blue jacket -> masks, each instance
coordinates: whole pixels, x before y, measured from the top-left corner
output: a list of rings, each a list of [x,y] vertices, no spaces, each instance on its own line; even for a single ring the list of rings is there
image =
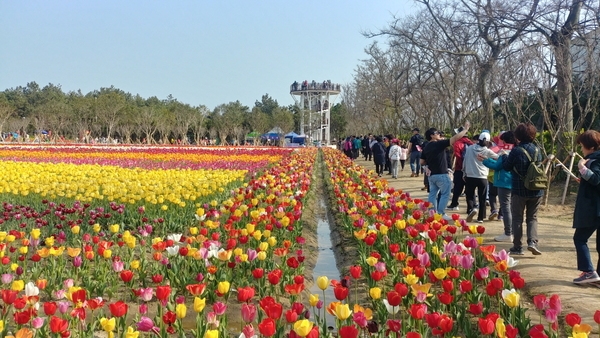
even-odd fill
[[[595,151],[595,152],[585,157],[588,161],[585,166],[590,169],[585,175],[581,175],[581,177],[576,200],[573,218],[573,228],[597,227],[600,216],[600,151]]]
[[[512,173],[507,171],[503,169],[502,165],[503,161],[503,157],[501,155],[497,160],[491,159],[493,158],[488,158],[483,161],[483,164],[487,167],[494,170],[494,186],[499,188],[512,189]]]

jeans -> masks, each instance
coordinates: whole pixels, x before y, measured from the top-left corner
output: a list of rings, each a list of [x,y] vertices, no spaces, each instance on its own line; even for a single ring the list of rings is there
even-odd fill
[[[513,240],[513,245],[515,249],[522,249],[523,226],[524,214],[525,212],[525,216],[527,241],[527,245],[537,245],[538,240],[537,231],[538,224],[537,219],[537,213],[543,197],[525,197],[514,194],[512,194],[511,199],[512,224]]]
[[[479,205],[478,216],[477,220],[482,220],[486,218],[486,208],[485,204],[487,192],[487,187],[488,183],[487,178],[477,178],[467,177],[465,182],[465,191],[467,202],[467,212],[470,213],[474,209],[475,203],[475,189],[477,189],[478,199]]]
[[[410,153],[410,165],[412,173],[417,174],[419,174],[421,168],[420,163],[421,152],[417,151],[414,151]]]
[[[504,235],[512,235],[512,223],[511,200],[511,189],[497,187],[500,210],[502,210],[503,221],[504,227]]]
[[[437,213],[444,215],[445,213],[445,209],[450,198],[451,184],[450,176],[446,173],[443,174],[433,174],[429,176],[429,191],[428,200],[433,206]],[[439,194],[439,203],[438,200],[438,192]]]
[[[392,177],[395,178],[397,177],[398,167],[398,160],[393,160],[392,158],[391,163],[391,169]]]
[[[573,236],[573,240],[575,245],[577,256],[577,269],[581,271],[588,272],[594,271],[591,260],[590,253],[589,249],[587,244],[588,240],[597,229],[600,219],[599,219],[590,227],[576,228]],[[600,236],[598,233],[596,236],[596,251],[600,253]],[[600,259],[597,265],[596,271],[600,271]]]

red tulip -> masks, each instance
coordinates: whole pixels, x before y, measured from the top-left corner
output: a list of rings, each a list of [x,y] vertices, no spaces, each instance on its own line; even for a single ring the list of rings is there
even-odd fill
[[[21,325],[27,324],[30,321],[31,317],[31,312],[29,311],[18,311],[13,314],[13,318],[14,318],[16,324]]]
[[[354,265],[350,267],[350,276],[355,279],[359,279],[362,272],[362,267],[361,269],[360,265]]]
[[[469,304],[469,310],[467,311],[476,316],[480,315],[483,311],[483,303],[481,302],[476,303],[478,304]]]
[[[471,291],[472,289],[472,285],[471,281],[468,280],[464,280],[460,282],[459,290],[460,288],[461,293],[466,293]]]
[[[291,310],[287,310],[285,314],[286,322],[290,324],[296,322],[298,319],[298,315],[295,311]]]
[[[596,310],[594,314],[594,318],[593,316],[594,321],[598,324],[600,324],[600,310]]]
[[[127,314],[128,306],[125,302],[121,301],[117,301],[117,302],[109,304],[109,309],[113,317],[121,317]]]
[[[535,296],[534,295],[533,300],[534,304],[537,309],[542,311],[546,309],[549,305],[548,299],[547,298],[545,294],[540,294]]]
[[[5,289],[4,289],[0,291],[1,293],[1,297],[3,302],[8,305],[12,305],[16,300],[18,295],[18,292],[16,291]]]
[[[574,313],[570,313],[565,316],[565,321],[569,326],[573,327],[577,324],[581,324],[581,318],[578,314]]]
[[[509,338],[516,338],[519,332],[517,328],[512,326],[513,325],[507,324],[506,327],[506,336]]]
[[[101,297],[96,297],[98,298],[88,299],[87,302],[88,308],[89,308],[93,311],[104,306],[105,302]]]
[[[334,289],[334,295],[337,300],[341,301],[347,298],[349,292],[348,288],[343,286],[340,284],[338,284]]]
[[[255,291],[253,287],[248,286],[241,288],[237,288],[238,293],[237,300],[241,302],[247,302],[254,297],[255,293]]]
[[[421,334],[417,332],[411,332],[413,331],[406,333],[406,338],[421,338]]]
[[[529,330],[529,334],[531,338],[548,338],[544,331],[544,327],[543,324],[537,324],[539,325],[535,325]]]
[[[427,324],[430,328],[434,328],[438,327],[441,316],[439,313],[435,312],[434,313],[428,314],[425,315],[425,320]]]
[[[163,285],[165,286],[157,286],[156,291],[156,296],[158,300],[163,301],[167,301],[169,297],[172,290],[171,286],[167,285]]]
[[[424,317],[427,312],[427,305],[425,304],[412,304],[410,310],[409,308],[409,312],[412,318],[416,319],[420,319],[424,318]]]
[[[206,286],[206,284],[188,284],[187,286],[186,284],[186,289],[189,291],[192,296],[198,296],[202,295],[205,290]]]
[[[483,336],[484,335],[490,335],[494,332],[495,328],[495,325],[492,319],[479,318],[478,321],[478,325],[479,329]]]
[[[402,298],[398,292],[394,291],[391,291],[387,293],[387,299],[390,306],[397,306],[401,303],[402,299]]]
[[[276,326],[275,321],[271,318],[266,318],[260,323],[258,325],[259,332],[264,336],[266,337],[270,337],[274,335],[276,330]]]
[[[453,302],[453,297],[450,293],[446,292],[443,293],[439,293],[437,296],[438,299],[442,304],[447,305]]]
[[[453,319],[446,315],[442,315],[439,321],[438,328],[433,330],[432,333],[435,335],[439,336],[443,336],[453,330]]]
[[[45,316],[50,316],[54,315],[57,309],[57,304],[54,302],[45,302],[43,305],[44,313],[47,315]]]
[[[350,338],[357,338],[359,334],[359,333],[358,329],[354,326],[342,326],[339,330],[339,337]]]
[[[252,271],[252,274],[255,279],[259,279],[263,278],[264,274],[264,270],[261,268],[257,268]]]
[[[408,293],[408,288],[406,284],[400,283],[396,283],[394,286],[394,290],[402,297],[406,296]]]
[[[55,316],[52,316],[49,323],[50,328],[51,332],[56,333],[62,333],[67,331],[68,327],[68,321],[65,319],[60,318]]]
[[[241,310],[242,318],[244,322],[249,323],[253,322],[256,316],[256,308],[254,304],[248,304],[244,303],[243,305],[242,303]]]
[[[134,275],[132,271],[130,270],[124,270],[120,272],[120,277],[123,282],[128,283],[133,279]]]
[[[170,326],[174,324],[177,318],[176,313],[172,311],[168,311],[162,316],[163,323]]]
[[[275,285],[279,284],[280,280],[282,276],[282,272],[279,268],[268,273],[267,278],[270,284]]]
[[[442,284],[442,289],[447,292],[451,292],[454,288],[454,283],[452,280],[448,279],[444,280],[443,280],[441,284]]]

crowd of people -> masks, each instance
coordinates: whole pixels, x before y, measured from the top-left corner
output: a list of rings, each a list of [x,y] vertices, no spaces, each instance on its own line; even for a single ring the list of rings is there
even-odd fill
[[[392,135],[380,135],[350,136],[338,142],[338,148],[353,161],[361,156],[367,161],[373,161],[377,177],[382,177],[385,171],[393,178],[398,178],[398,170],[403,171],[408,160],[412,178],[422,176],[425,189],[433,209],[449,222],[453,219],[446,211],[460,211],[460,198],[464,196],[468,222],[483,223],[486,218],[491,221],[498,220],[503,222],[503,233],[495,237],[495,241],[512,243],[509,254],[515,256],[524,255],[524,249],[537,256],[543,254],[539,247],[538,228],[538,215],[545,189],[540,187],[532,188],[530,183],[531,167],[542,164],[542,151],[534,142],[538,130],[531,123],[521,123],[514,130],[502,132],[493,138],[489,131],[483,130],[471,137],[467,136],[471,125],[467,121],[463,127],[455,129],[453,135],[449,138],[435,128],[426,129],[424,138],[415,127],[409,140],[401,140]],[[580,185],[577,196],[573,220],[574,235],[573,240],[577,255],[577,269],[582,273],[572,282],[577,284],[598,283],[600,278],[597,272],[600,268],[600,257],[595,268],[592,263],[587,242],[600,226],[600,132],[590,130],[580,134],[576,140],[584,156],[578,163]],[[600,255],[600,236],[596,233],[596,250]],[[490,213],[487,217],[486,206],[490,206]]]

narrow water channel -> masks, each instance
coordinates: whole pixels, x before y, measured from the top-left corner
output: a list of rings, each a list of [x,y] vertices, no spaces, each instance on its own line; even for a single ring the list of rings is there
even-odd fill
[[[325,299],[323,299],[323,291],[317,286],[316,279],[321,276],[326,276],[330,281],[333,279],[340,280],[340,275],[337,268],[335,256],[332,243],[330,223],[331,216],[324,197],[320,194],[318,202],[319,207],[323,212],[317,213],[320,215],[317,220],[318,255],[317,261],[313,271],[315,282],[310,289],[311,294],[319,294],[320,299],[324,301],[324,309],[330,303],[336,300],[333,293],[333,289],[330,285],[325,291]],[[327,313],[325,317],[328,325],[335,326],[335,322],[336,318]]]

